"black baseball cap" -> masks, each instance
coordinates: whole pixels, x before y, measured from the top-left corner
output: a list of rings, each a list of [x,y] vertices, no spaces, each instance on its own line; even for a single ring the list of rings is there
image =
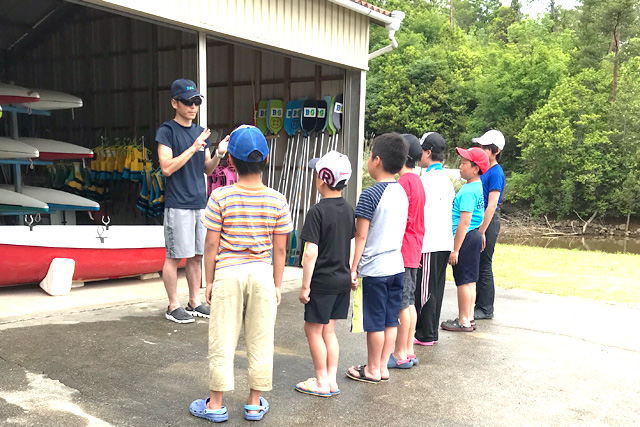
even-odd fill
[[[408,153],[407,157],[414,161],[419,161],[422,155],[422,149],[419,141],[417,137],[411,134],[401,134],[401,136],[408,146]]]
[[[422,150],[426,151],[430,150],[434,152],[444,152],[446,149],[446,144],[445,140],[442,135],[436,132],[426,132],[422,137],[420,141],[421,147]]]
[[[187,100],[196,97],[204,98],[198,91],[196,85],[193,81],[186,79],[178,79],[173,82],[171,86],[171,94],[172,98],[181,98]]]

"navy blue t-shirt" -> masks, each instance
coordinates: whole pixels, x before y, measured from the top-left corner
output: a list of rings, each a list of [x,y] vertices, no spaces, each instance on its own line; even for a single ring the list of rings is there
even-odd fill
[[[480,177],[482,182],[484,202],[485,209],[487,208],[488,204],[489,193],[492,191],[499,190],[500,192],[498,203],[497,207],[499,207],[502,196],[505,186],[505,176],[502,168],[498,163],[492,167]]]
[[[178,170],[166,178],[165,195],[165,207],[169,208],[192,209],[205,209],[207,202],[206,184],[204,173],[205,151],[201,150],[196,153]],[[183,127],[174,120],[161,124],[156,133],[156,141],[172,149],[173,157],[177,157],[192,146],[205,128],[192,123],[191,127]],[[205,150],[211,145],[208,138]]]

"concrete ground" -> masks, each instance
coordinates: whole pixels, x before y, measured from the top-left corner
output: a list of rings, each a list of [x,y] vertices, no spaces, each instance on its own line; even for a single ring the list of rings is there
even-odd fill
[[[479,321],[476,333],[441,332],[437,346],[417,349],[420,364],[409,370],[393,370],[390,382],[372,385],[350,380],[341,375],[352,364],[366,363],[366,335],[349,333],[349,321],[339,321],[337,331],[341,347],[339,384],[342,394],[327,399],[299,394],[293,388],[295,383],[314,375],[303,328],[303,308],[297,298],[301,270],[288,268],[276,326],[273,391],[264,394],[272,406],[262,425],[379,425],[498,426],[561,426],[640,425],[640,335],[636,327],[640,322],[640,308],[513,290],[496,290],[496,319]],[[0,288],[0,426],[205,426],[209,422],[191,416],[188,411],[190,401],[207,396],[207,320],[198,320],[195,324],[179,325],[165,320],[166,298],[160,278],[146,281],[131,279],[88,284],[64,297],[50,297],[36,286]],[[230,412],[229,426],[250,424],[242,419],[247,383],[247,364],[242,337],[235,357],[236,390],[224,396]],[[456,318],[455,286],[447,284],[442,318]],[[186,305],[186,283],[182,275],[180,283],[181,298]]]

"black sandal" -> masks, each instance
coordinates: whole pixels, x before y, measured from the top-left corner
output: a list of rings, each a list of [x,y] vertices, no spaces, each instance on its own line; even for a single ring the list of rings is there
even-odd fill
[[[373,379],[366,376],[365,371],[365,369],[366,365],[358,365],[357,367],[355,366],[351,367],[360,375],[357,377],[350,373],[349,368],[346,372],[346,376],[351,379],[364,382],[376,384],[380,382],[380,380]]]
[[[458,318],[457,318],[453,320],[448,320],[444,322],[442,322],[441,327],[443,329],[448,331],[459,332],[471,332],[474,330],[472,326],[465,326],[460,323]]]

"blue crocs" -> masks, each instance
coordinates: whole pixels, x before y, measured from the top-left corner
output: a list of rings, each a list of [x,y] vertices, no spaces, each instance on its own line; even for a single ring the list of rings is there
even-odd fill
[[[208,397],[206,400],[202,399],[198,399],[192,402],[190,406],[190,413],[197,417],[203,418],[216,423],[227,421],[229,417],[227,409],[224,405],[221,409],[212,410],[207,408],[207,404],[210,400]]]
[[[248,405],[248,404],[244,406],[245,412],[244,416],[246,420],[254,421],[258,421],[262,419],[264,415],[268,412],[269,408],[269,402],[264,398],[260,396],[260,405]],[[253,414],[249,413],[249,411],[260,411],[259,413]]]
[[[388,362],[388,366],[386,366],[390,369],[392,368],[407,369],[411,368],[413,366],[413,362],[409,359],[399,360],[396,359],[393,354],[391,354]]]

